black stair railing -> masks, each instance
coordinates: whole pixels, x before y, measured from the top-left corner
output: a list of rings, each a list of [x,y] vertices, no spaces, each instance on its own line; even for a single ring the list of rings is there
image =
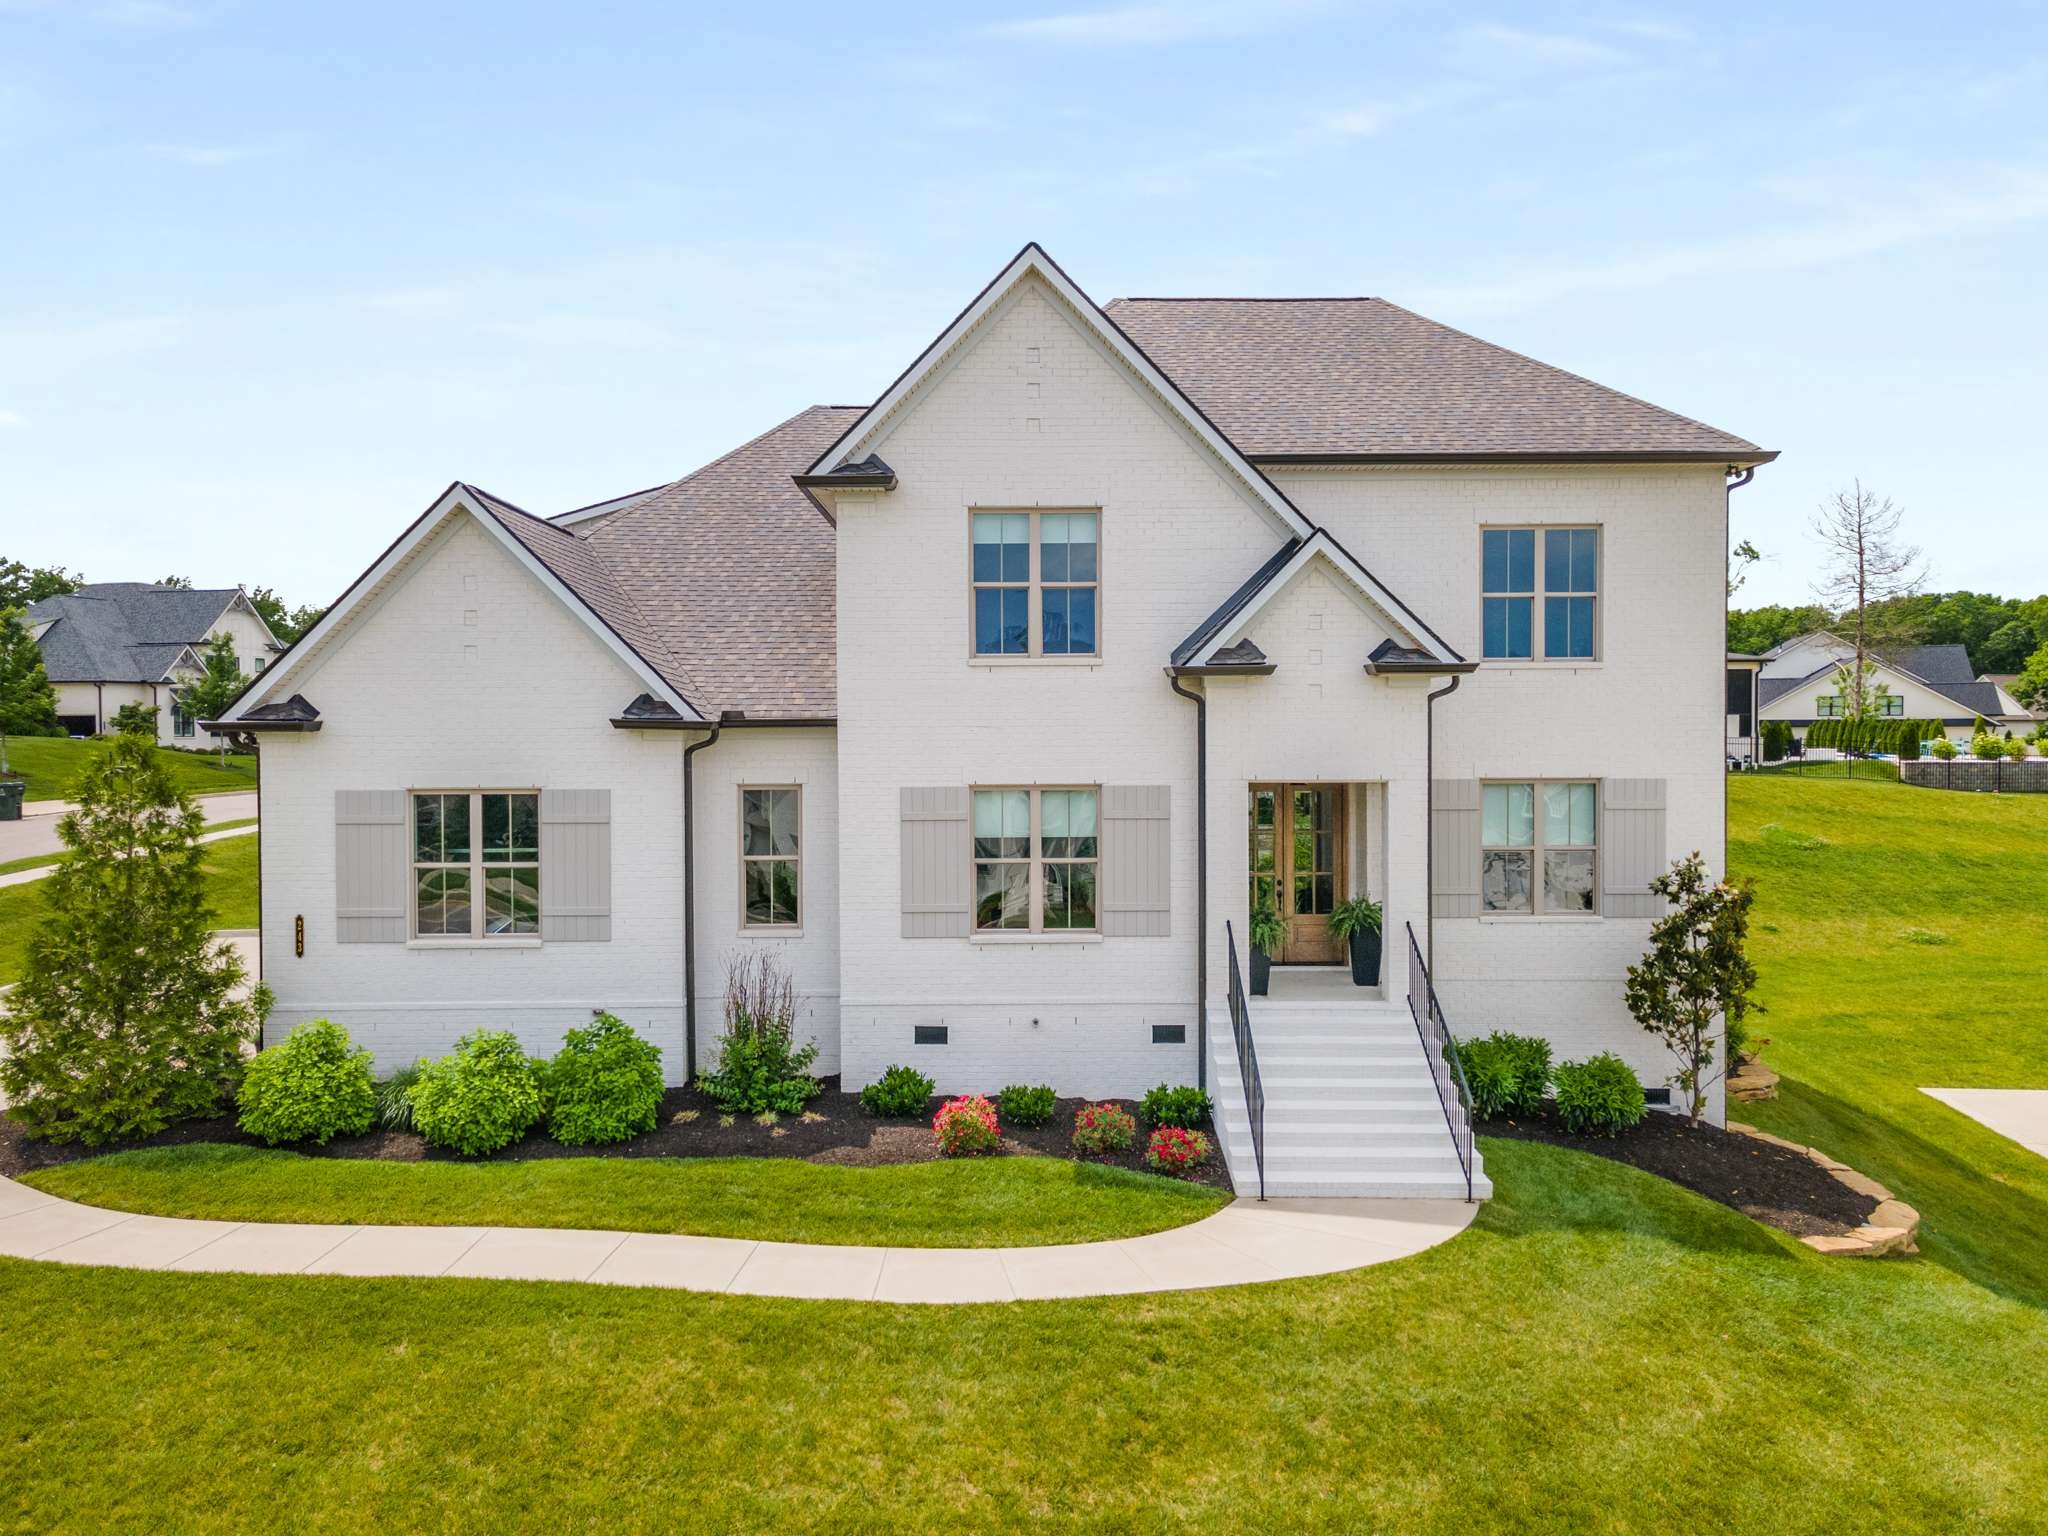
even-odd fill
[[[1264,1165],[1264,1094],[1234,938],[1230,923],[1225,922],[1228,960],[1228,1006],[1247,1111],[1258,1181],[1258,1200],[1265,1200]]]
[[[1468,1204],[1474,1199],[1474,1135],[1470,1093],[1457,1052],[1456,1042],[1445,1018],[1411,924],[1407,924],[1409,968],[1408,1001],[1466,1183]]]

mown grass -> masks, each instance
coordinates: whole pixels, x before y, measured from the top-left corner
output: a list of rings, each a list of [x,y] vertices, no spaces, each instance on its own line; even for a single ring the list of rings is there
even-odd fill
[[[109,744],[104,740],[10,736],[7,742],[8,776],[24,780],[26,801],[71,799],[86,768]],[[228,753],[223,767],[219,754],[156,748],[156,757],[178,785],[196,794],[255,789],[258,780],[255,755]]]
[[[928,1529],[1344,1532],[1823,1531],[1945,1532],[2037,1529],[2048,1432],[2048,1330],[2040,1313],[1932,1264],[1834,1262],[1636,1170],[1548,1147],[1493,1141],[1485,1149],[1500,1192],[1465,1236],[1414,1260],[1317,1280],[1150,1297],[967,1308],[808,1303],[524,1283],[178,1276],[0,1263],[11,1385],[0,1397],[0,1515],[28,1529],[112,1529],[169,1523],[182,1530]]]
[[[796,1159],[564,1159],[482,1164],[381,1162],[307,1157],[293,1152],[216,1145],[151,1149],[101,1157],[30,1175],[22,1181],[68,1199],[123,1210],[225,1220],[559,1227],[676,1233],[834,1244],[939,1247],[987,1247],[1088,1242],[1163,1230],[1205,1217],[1229,1202],[1223,1191],[1145,1174],[1046,1157],[857,1168],[813,1165]]]
[[[62,851],[21,858],[0,863],[0,876],[53,866],[67,856]],[[208,834],[257,825],[257,818],[248,817],[214,822],[208,822],[205,829]]]
[[[214,928],[254,928],[258,926],[258,833],[205,845],[203,866],[206,876],[208,900],[214,912]],[[26,962],[29,940],[46,913],[47,879],[0,888],[0,986],[17,981]]]

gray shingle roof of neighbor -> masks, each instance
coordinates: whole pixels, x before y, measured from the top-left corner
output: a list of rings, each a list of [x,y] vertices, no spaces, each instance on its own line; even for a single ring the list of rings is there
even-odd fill
[[[1428,319],[1382,299],[1133,298],[1113,300],[1105,311],[1248,457],[1410,460],[1571,457],[1763,461],[1776,456],[1748,441]]]
[[[238,588],[189,590],[144,583],[94,583],[76,593],[49,598],[28,607],[30,626],[50,622],[39,643],[47,673],[53,682],[159,682],[186,649],[204,644],[214,623],[240,594]]]
[[[836,712],[835,530],[795,481],[864,411],[864,406],[810,406],[747,444],[592,524],[578,543],[593,549],[623,588],[636,595],[650,625],[672,652],[686,658],[699,691],[686,693],[702,714],[741,710],[751,719],[830,719]]]
[[[2004,713],[1995,684],[1977,680],[1970,666],[1966,647],[1958,643],[1903,648],[1881,658],[1920,681],[1972,714],[1990,719]],[[1758,701],[1764,705],[1832,676],[1838,664],[1830,662],[1801,677],[1759,678]]]

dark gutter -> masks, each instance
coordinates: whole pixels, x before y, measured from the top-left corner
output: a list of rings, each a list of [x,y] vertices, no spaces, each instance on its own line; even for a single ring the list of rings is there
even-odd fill
[[[1442,465],[1514,463],[1569,465],[1575,463],[1718,463],[1726,466],[1766,464],[1779,457],[1779,451],[1757,450],[1751,453],[1688,451],[1481,452],[1429,454],[1401,453],[1279,453],[1247,455],[1257,464],[1279,467],[1329,465]]]
[[[1169,668],[1169,683],[1175,693],[1194,702],[1197,708],[1197,826],[1198,830],[1197,947],[1197,1088],[1205,1090],[1207,1069],[1206,950],[1208,940],[1206,696],[1183,687],[1180,674]]]
[[[245,733],[280,732],[310,733],[319,731],[324,723],[319,720],[281,720],[271,721],[241,719],[204,721],[197,722],[199,729],[229,737]]]
[[[1175,666],[1168,669],[1170,677],[1194,677],[1263,676],[1273,674],[1277,669],[1277,663],[1268,662],[1262,664],[1244,665]]]
[[[695,982],[696,962],[694,943],[694,832],[696,819],[694,805],[694,755],[719,740],[723,723],[722,719],[710,722],[708,735],[704,740],[686,745],[683,750],[684,852],[683,890],[684,904],[684,972],[686,1031],[686,1083],[696,1080],[697,1011]]]
[[[791,477],[799,488],[839,489],[877,489],[892,492],[897,486],[897,477],[893,471],[879,472],[808,474]]]
[[[1427,968],[1432,985],[1436,978],[1434,945],[1434,708],[1439,699],[1447,697],[1458,689],[1462,681],[1462,674],[1451,674],[1447,687],[1430,692],[1426,697],[1426,829],[1425,934],[1427,953]]]
[[[750,719],[729,712],[714,724],[725,729],[836,728],[836,716],[799,717]],[[673,720],[615,716],[608,721],[615,729],[699,731],[707,729],[713,722],[685,720],[679,717]]]
[[[1443,662],[1432,659],[1415,661],[1367,661],[1362,665],[1367,675],[1382,676],[1430,676],[1443,675],[1460,676],[1476,671],[1480,663],[1472,661]]]

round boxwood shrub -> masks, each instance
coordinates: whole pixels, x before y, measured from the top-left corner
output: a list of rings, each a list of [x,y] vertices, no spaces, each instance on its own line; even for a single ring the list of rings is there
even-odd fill
[[[1051,1085],[1010,1085],[1002,1089],[996,1099],[1002,1118],[1020,1127],[1031,1128],[1047,1125],[1056,1113],[1057,1097]]]
[[[1956,743],[1944,736],[1933,740],[1929,750],[1932,757],[1939,760],[1952,761],[1959,755]]]
[[[1484,1038],[1464,1043],[1457,1050],[1471,1096],[1473,1112],[1482,1119],[1532,1115],[1540,1106],[1550,1077],[1551,1049],[1547,1041],[1541,1038],[1496,1032]]]
[[[1092,1154],[1127,1151],[1134,1145],[1137,1131],[1135,1118],[1117,1103],[1107,1102],[1085,1106],[1077,1111],[1071,1143],[1076,1151]]]
[[[931,1078],[906,1065],[893,1065],[885,1070],[881,1078],[863,1088],[859,1095],[860,1104],[867,1113],[883,1118],[910,1118],[921,1116],[935,1091],[935,1084]]]
[[[947,1101],[936,1114],[933,1121],[934,1138],[939,1150],[947,1156],[967,1156],[997,1151],[1002,1143],[996,1108],[982,1095],[963,1095]]]
[[[1555,1102],[1558,1121],[1565,1130],[1576,1135],[1613,1135],[1640,1122],[1647,1113],[1644,1091],[1633,1070],[1615,1054],[1602,1052],[1581,1063],[1562,1063],[1555,1069]]]
[[[564,1145],[590,1145],[616,1142],[656,1128],[664,1089],[659,1048],[637,1036],[627,1024],[610,1013],[599,1013],[589,1026],[566,1030],[563,1047],[546,1068],[545,1086],[551,1101],[548,1117],[550,1135]]]
[[[1171,1086],[1162,1083],[1146,1094],[1141,1102],[1140,1111],[1145,1122],[1152,1127],[1175,1127],[1188,1130],[1198,1129],[1209,1122],[1211,1111],[1210,1097],[1201,1089],[1191,1086]]]
[[[345,1028],[329,1020],[316,1020],[298,1025],[281,1044],[259,1053],[248,1063],[238,1095],[240,1129],[272,1145],[309,1140],[324,1145],[334,1136],[367,1132],[375,1118],[377,1101],[369,1050],[355,1048]]]
[[[485,1155],[512,1143],[543,1117],[541,1070],[509,1031],[480,1030],[462,1038],[450,1055],[423,1065],[410,1094],[416,1129],[431,1144],[471,1156]]]

